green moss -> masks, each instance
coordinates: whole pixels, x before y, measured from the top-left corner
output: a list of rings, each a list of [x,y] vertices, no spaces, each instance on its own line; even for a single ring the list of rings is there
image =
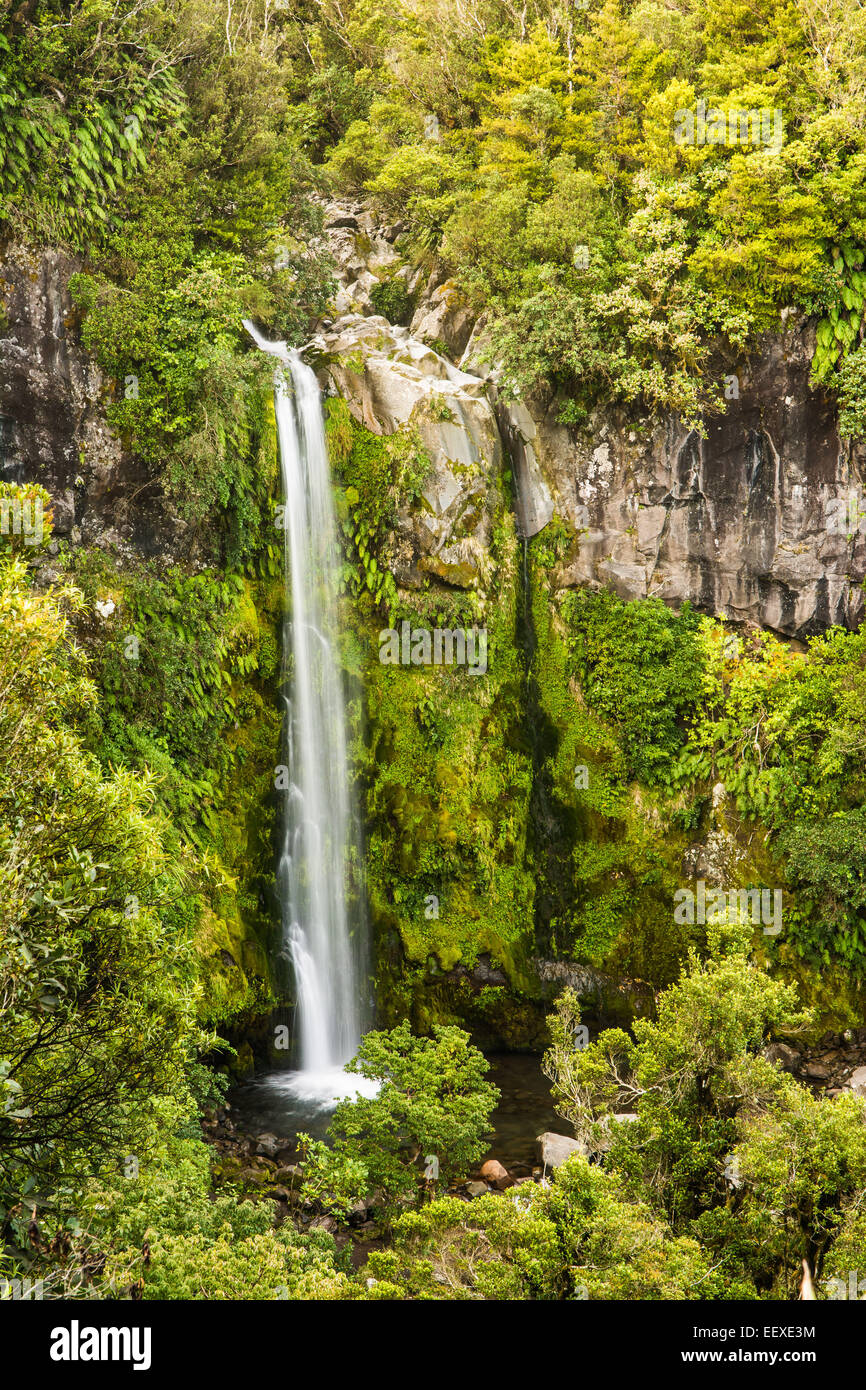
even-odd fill
[[[278,664],[281,585],[272,583],[265,554],[262,575],[212,572],[187,574],[176,567],[139,563],[131,565],[95,551],[78,551],[70,561],[73,577],[86,598],[78,626],[102,700],[87,725],[90,748],[104,765],[125,766],[152,773],[155,801],[166,817],[184,887],[186,910],[177,928],[188,933],[200,962],[200,1017],[213,1025],[274,1002],[268,961],[272,924],[266,893],[272,877],[274,801],[272,772],[279,761],[280,717],[273,686]],[[94,603],[110,597],[116,608],[106,619],[95,618]]]
[[[365,675],[370,736],[366,751],[368,839],[367,868],[374,908],[381,902],[396,917],[407,958],[421,962],[433,951],[445,970],[486,950],[501,956],[506,946],[521,939],[531,925],[532,885],[527,869],[525,835],[529,774],[526,755],[514,745],[514,726],[519,714],[519,678],[512,643],[497,644],[495,631],[489,633],[489,673],[475,677],[464,669],[380,667],[375,632],[370,633],[371,659]]]
[[[244,1012],[267,1006],[268,995],[265,983],[268,976],[267,957],[261,945],[250,933],[240,914],[230,912],[230,904],[224,904],[225,916],[219,916],[209,905],[203,904],[192,944],[200,961],[199,972],[203,987],[202,1012],[212,1024],[229,1020]]]
[[[532,621],[535,650],[532,666],[536,781],[534,801],[534,844],[539,880],[536,927],[539,943],[552,954],[582,961],[610,972],[660,982],[673,978],[690,939],[686,930],[672,924],[672,903],[686,840],[664,825],[657,798],[630,780],[627,756],[617,732],[588,705],[574,673],[573,633],[562,613],[561,597],[552,592],[549,571],[556,552],[542,532],[538,546],[540,564],[532,547]]]
[[[392,275],[381,280],[371,288],[370,297],[375,312],[385,317],[392,324],[408,326],[412,318],[415,305],[415,298],[409,292],[404,279]]]
[[[382,593],[378,604],[367,586],[347,606],[352,664],[364,693],[353,703],[353,749],[364,797],[368,893],[377,943],[380,1009],[397,1017],[406,1000],[405,981],[417,1017],[429,1007],[440,1020],[455,1014],[444,998],[420,993],[428,960],[438,975],[476,962],[483,953],[498,961],[516,987],[532,988],[525,962],[532,938],[534,884],[526,846],[530,769],[520,732],[522,668],[515,637],[518,587],[517,548],[512,519],[501,497],[493,547],[495,605],[481,595],[439,590]],[[396,437],[385,442],[352,423],[352,445],[339,464],[356,531],[375,539],[413,476],[417,488],[424,461]],[[409,667],[380,665],[378,631],[405,618],[419,626],[461,626],[486,622],[488,633],[488,671],[475,676],[463,667]],[[332,431],[343,429],[342,411],[331,411]]]

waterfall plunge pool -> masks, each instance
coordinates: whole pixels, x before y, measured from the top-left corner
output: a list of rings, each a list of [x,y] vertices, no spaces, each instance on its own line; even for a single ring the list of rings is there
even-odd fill
[[[302,1130],[315,1138],[324,1138],[338,1095],[362,1094],[374,1094],[376,1084],[340,1071],[316,1074],[275,1070],[235,1086],[228,1094],[232,1119],[238,1130],[250,1136],[266,1132],[290,1141]],[[545,1131],[568,1133],[566,1122],[554,1111],[548,1082],[541,1072],[541,1056],[536,1054],[489,1054],[489,1079],[500,1088],[501,1100],[493,1113],[491,1143],[483,1158],[496,1157],[509,1171],[531,1168],[536,1161],[535,1137]]]

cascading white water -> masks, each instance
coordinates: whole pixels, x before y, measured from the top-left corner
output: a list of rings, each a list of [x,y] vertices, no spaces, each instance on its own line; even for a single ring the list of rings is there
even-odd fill
[[[325,1098],[359,1090],[358,1080],[341,1073],[361,1038],[364,960],[360,928],[351,934],[347,910],[347,867],[352,825],[343,694],[336,654],[339,559],[328,456],[318,386],[313,371],[286,344],[265,340],[250,322],[244,323],[259,348],[280,359],[275,375],[275,404],[285,508],[284,539],[286,610],[283,645],[284,753],[285,774],[283,840],[277,875],[284,948],[292,963],[296,987],[300,1071],[289,1081],[296,1093]]]

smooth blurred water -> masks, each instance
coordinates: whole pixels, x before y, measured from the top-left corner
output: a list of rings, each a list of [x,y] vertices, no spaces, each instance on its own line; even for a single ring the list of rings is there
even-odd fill
[[[297,1052],[300,1070],[292,1080],[283,1073],[277,1089],[302,1104],[321,1099],[324,1105],[351,1084],[341,1070],[356,1051],[363,1029],[365,950],[362,912],[353,932],[349,927],[347,869],[352,820],[343,692],[337,652],[339,558],[329,462],[318,385],[311,369],[283,343],[268,341],[248,322],[244,323],[260,349],[278,358],[274,395],[283,488],[286,607],[283,647],[282,693],[285,709],[283,748],[283,837],[277,872],[284,958],[291,964],[297,999]]]

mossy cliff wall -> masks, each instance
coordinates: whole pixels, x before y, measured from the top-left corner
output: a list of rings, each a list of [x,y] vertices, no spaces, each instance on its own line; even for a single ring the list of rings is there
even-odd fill
[[[575,565],[587,538],[575,519],[553,508],[549,522],[528,541],[515,533],[521,498],[502,443],[482,444],[495,405],[480,382],[380,318],[348,315],[316,339],[346,546],[347,663],[355,682],[355,756],[365,799],[368,886],[377,957],[377,990],[383,1022],[408,1014],[421,1029],[435,1019],[460,1019],[490,1046],[537,1047],[550,997],[567,981],[582,995],[589,1020],[625,1019],[651,1008],[654,990],[675,980],[690,948],[704,947],[707,923],[676,910],[683,889],[760,887],[784,893],[787,930],[779,938],[756,923],[755,954],[799,981],[825,1020],[848,1025],[862,1013],[858,970],[844,967],[850,938],[822,943],[820,865],[798,866],[802,842],[789,849],[776,828],[818,804],[813,796],[796,798],[812,774],[789,766],[781,713],[752,715],[752,705],[781,705],[788,679],[805,707],[818,668],[773,635],[649,598],[635,604],[575,579]],[[489,636],[486,672],[389,659],[388,628],[397,632],[484,625]],[[858,634],[842,632],[841,638],[856,681]],[[820,724],[803,738],[827,734]]]
[[[801,656],[741,631],[739,655],[725,655],[733,629],[650,600],[635,605],[575,583],[584,535],[565,508],[528,542],[515,533],[515,480],[487,384],[379,316],[355,316],[324,327],[311,353],[322,379],[344,553],[344,650],[353,756],[361,792],[379,1020],[460,1020],[490,1046],[533,1047],[543,1044],[545,1008],[565,980],[577,984],[592,1018],[623,1018],[651,1006],[653,989],[673,979],[690,944],[701,947],[706,927],[675,919],[674,894],[691,881],[784,886],[806,954],[790,939],[756,936],[756,951],[799,979],[826,1017],[844,1025],[860,1017],[859,975],[848,968],[860,908],[830,883],[805,834],[798,857],[780,856],[770,800],[761,801],[768,768],[733,762],[698,750],[708,704],[708,673],[719,671],[720,689],[750,691],[772,672],[794,670]],[[99,760],[153,769],[155,800],[173,826],[180,883],[175,928],[192,936],[200,960],[201,1012],[241,1047],[241,1067],[268,1053],[267,1016],[287,999],[276,983],[273,886],[280,720],[277,696],[283,594],[281,537],[272,526],[279,479],[267,380],[246,395],[238,435],[244,473],[243,528],[230,547],[184,518],[105,423],[105,404],[117,394],[81,347],[67,282],[76,267],[61,256],[14,252],[4,267],[6,337],[0,344],[4,480],[42,482],[54,498],[55,540],[32,561],[37,584],[73,578],[86,597],[75,627],[102,696],[87,735]],[[486,669],[383,661],[382,633],[410,629],[486,629]],[[854,816],[862,798],[840,752],[825,787],[834,815]],[[837,688],[856,688],[856,651],[840,675]],[[825,947],[819,923],[829,911],[836,926]],[[812,792],[790,814],[824,805]]]
[[[43,587],[71,581],[85,599],[73,618],[74,634],[89,661],[100,699],[84,730],[93,755],[106,765],[151,769],[155,805],[169,823],[179,879],[172,926],[192,939],[200,964],[200,1014],[205,1021],[222,1025],[268,1008],[275,998],[271,981],[274,767],[279,760],[280,715],[277,704],[283,586],[280,538],[272,526],[278,479],[273,411],[267,381],[244,398],[236,450],[250,481],[243,527],[226,546],[226,525],[192,524],[106,421],[106,408],[122,394],[122,386],[106,378],[80,343],[80,319],[69,293],[69,280],[81,267],[67,254],[8,248],[2,266],[3,336],[0,340],[0,414],[3,418],[0,482],[41,481],[52,497],[53,539],[32,553],[33,582]]]

